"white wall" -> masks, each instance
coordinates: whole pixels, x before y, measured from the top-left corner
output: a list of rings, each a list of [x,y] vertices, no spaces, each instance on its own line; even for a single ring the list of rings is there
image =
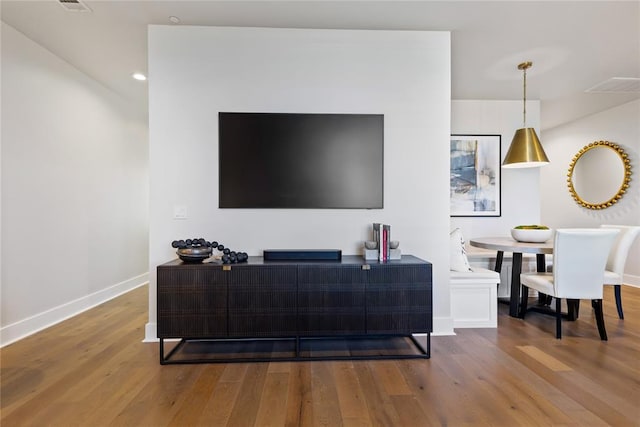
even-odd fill
[[[169,243],[177,238],[204,237],[257,256],[266,248],[341,248],[344,254],[360,254],[362,241],[369,239],[371,222],[391,223],[394,239],[400,240],[402,251],[431,261],[434,266],[434,329],[438,332],[452,332],[448,279],[448,234],[449,228],[448,201],[450,97],[450,37],[448,32],[403,32],[153,26],[149,29],[150,115],[150,284],[149,319],[146,336],[149,341],[156,338],[155,267],[176,257]],[[218,174],[217,115],[218,111],[381,113],[385,114],[385,207],[381,210],[218,210]],[[188,220],[172,220],[175,205],[187,206]]]
[[[527,168],[523,169],[501,169],[501,217],[451,217],[451,228],[461,227],[466,240],[476,237],[501,235],[508,236],[512,227],[521,224],[540,224],[540,168]],[[522,127],[522,101],[499,101],[453,100],[451,119],[452,134],[501,134],[501,162],[507,152],[514,134],[517,129]],[[527,101],[527,126],[539,129],[540,113],[540,101]],[[542,139],[543,145],[546,151],[547,142]]]
[[[2,289],[1,318],[2,346],[146,282],[148,263],[147,241],[148,237],[148,173],[147,130],[144,118],[135,115],[124,100],[2,22],[2,134],[2,182]]]
[[[543,196],[541,205],[543,222],[554,228],[569,227],[597,227],[602,224],[640,225],[640,99],[544,132],[541,137],[550,160],[551,164],[543,169],[541,177],[541,189]],[[633,175],[629,190],[617,204],[604,210],[595,211],[581,207],[571,197],[566,183],[568,169],[573,156],[583,147],[592,142],[602,140],[610,141],[620,145],[628,154],[631,162]],[[640,240],[636,240],[629,255],[625,270],[625,283],[640,286]],[[595,174],[606,174],[607,170],[594,171]]]

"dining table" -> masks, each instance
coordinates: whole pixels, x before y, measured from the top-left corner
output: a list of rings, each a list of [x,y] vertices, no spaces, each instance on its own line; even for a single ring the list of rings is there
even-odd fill
[[[473,238],[469,240],[469,244],[475,247],[493,250],[497,252],[494,271],[501,273],[504,252],[508,252],[512,253],[512,270],[509,303],[509,314],[511,317],[522,318],[524,314],[520,308],[522,306],[521,299],[529,296],[521,295],[521,284],[520,275],[522,271],[522,262],[524,253],[536,254],[536,268],[537,272],[546,272],[546,261],[545,256],[548,254],[553,254],[553,240],[538,243],[517,241],[510,237],[499,237],[483,237]]]

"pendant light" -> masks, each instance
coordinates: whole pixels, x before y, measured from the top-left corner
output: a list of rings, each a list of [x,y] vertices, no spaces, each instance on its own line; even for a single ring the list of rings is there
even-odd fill
[[[502,168],[526,168],[543,166],[549,163],[548,159],[534,129],[526,127],[526,70],[532,66],[532,62],[528,61],[518,65],[518,69],[523,71],[523,94],[523,101],[524,105],[523,114],[523,128],[517,129],[508,151],[502,164]]]

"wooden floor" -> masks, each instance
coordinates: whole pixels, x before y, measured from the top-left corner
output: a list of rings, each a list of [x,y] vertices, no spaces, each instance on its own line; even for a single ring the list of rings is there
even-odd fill
[[[623,287],[626,320],[617,319],[611,288],[606,291],[605,316],[609,342],[600,342],[590,303],[583,301],[578,322],[564,322],[563,340],[554,339],[554,319],[540,314],[529,314],[526,321],[507,317],[508,306],[501,304],[498,329],[459,329],[456,336],[432,337],[432,359],[425,360],[247,363],[161,366],[158,362],[158,344],[142,343],[147,315],[147,288],[143,287],[1,350],[1,426],[330,426],[461,426],[573,425],[578,426],[640,426],[640,289]]]

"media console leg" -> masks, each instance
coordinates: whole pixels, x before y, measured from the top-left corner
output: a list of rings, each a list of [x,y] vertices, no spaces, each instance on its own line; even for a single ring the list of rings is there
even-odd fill
[[[411,335],[410,333],[409,337],[419,351],[423,354],[425,358],[430,358],[430,349],[431,345],[430,340],[430,333],[426,333],[426,350],[425,348],[412,333]]]
[[[162,365],[176,363],[171,361],[170,360],[174,353],[175,353],[186,343],[186,339],[181,339],[175,347],[168,352],[165,357],[164,343],[164,339],[159,337],[159,348],[160,364]]]

